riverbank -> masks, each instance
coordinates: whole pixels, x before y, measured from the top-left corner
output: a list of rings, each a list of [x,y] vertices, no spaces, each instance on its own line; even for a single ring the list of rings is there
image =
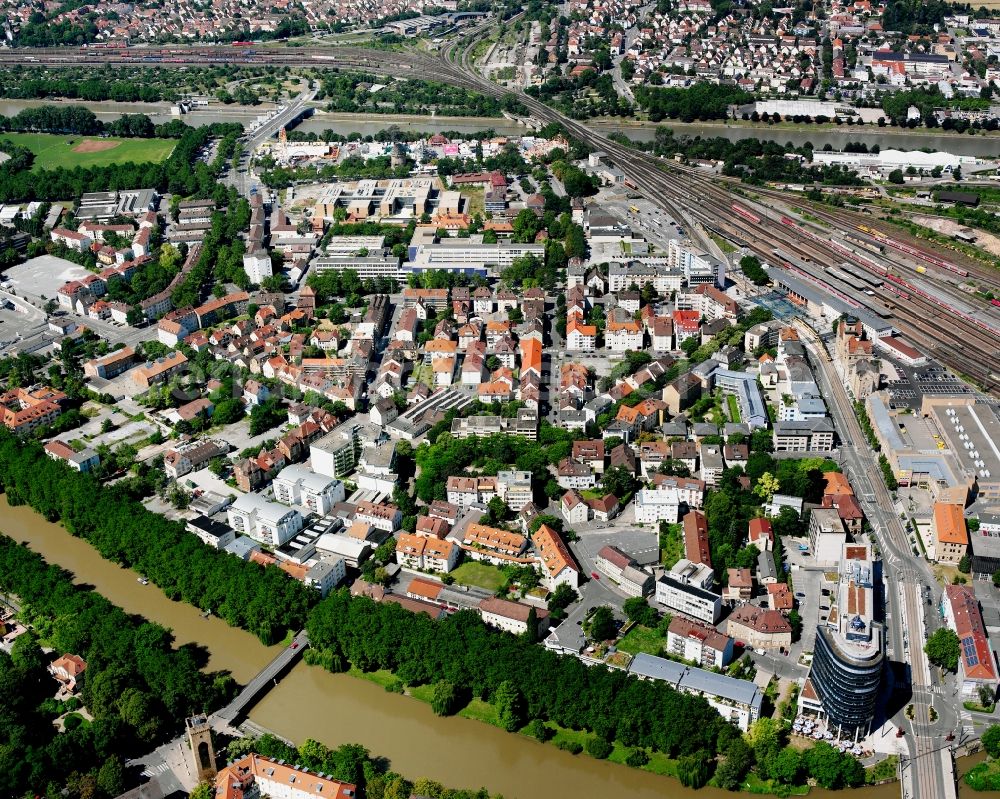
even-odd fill
[[[656,123],[615,118],[596,118],[585,122],[602,134],[621,133],[637,141],[654,141],[658,127],[668,127],[677,134],[692,137],[719,137],[734,141],[750,138],[800,146],[810,143],[816,150],[828,146],[841,151],[848,143],[860,141],[886,149],[912,150],[925,148],[978,157],[995,157],[1000,140],[1000,132],[972,135],[923,129],[907,130],[886,127],[779,123],[773,125],[740,121],[696,122],[686,123],[671,119]],[[322,134],[326,129],[344,137],[354,132],[367,137],[393,125],[404,130],[432,134],[448,130],[467,135],[491,129],[499,135],[517,136],[531,133],[526,126],[504,117],[462,117],[403,114],[359,114],[317,111],[294,128],[300,132]],[[176,118],[194,127],[220,122],[238,122],[246,124],[274,109],[274,105],[246,106],[216,104],[179,117],[171,116],[169,103],[84,103],[73,100],[26,100],[0,99],[0,115],[12,116],[25,108],[49,104],[68,104],[86,106],[103,121],[111,121],[126,113],[146,113],[156,125]]]
[[[389,759],[398,773],[427,777],[449,785],[483,785],[491,791],[522,799],[548,799],[554,795],[604,795],[659,799],[668,791],[671,799],[722,798],[730,793],[707,787],[696,792],[657,774],[566,752],[524,736],[508,733],[476,717],[486,715],[486,709],[471,705],[466,717],[438,718],[427,704],[392,692],[373,682],[299,663],[250,713],[250,721],[295,742],[310,737],[332,746],[356,742]],[[229,670],[241,683],[249,679],[281,649],[263,646],[256,638],[215,618],[204,619],[195,607],[169,600],[155,585],[140,586],[137,573],[104,560],[88,543],[24,506],[12,507],[0,495],[0,514],[9,535],[63,568],[73,571],[78,582],[88,583],[115,604],[171,629],[178,645],[191,642],[207,650],[210,670]],[[851,799],[891,799],[899,794],[893,785],[851,791]],[[847,794],[814,789],[810,796],[827,799]]]

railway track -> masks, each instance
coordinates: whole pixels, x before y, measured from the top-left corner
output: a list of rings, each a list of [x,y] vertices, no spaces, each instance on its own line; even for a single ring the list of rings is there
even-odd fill
[[[795,257],[819,267],[836,265],[844,260],[868,272],[872,266],[836,250],[828,242],[811,238],[801,231],[783,230],[769,217],[756,224],[738,218],[732,209],[732,201],[745,202],[729,188],[710,178],[613,141],[522,92],[507,90],[478,75],[469,59],[474,40],[488,25],[478,27],[440,51],[437,59],[419,53],[374,51],[366,48],[265,48],[234,55],[223,48],[202,48],[190,53],[168,54],[171,60],[129,62],[109,54],[94,62],[152,66],[180,66],[213,63],[235,63],[318,68],[355,68],[399,76],[411,71],[414,77],[440,80],[499,98],[513,93],[540,123],[560,123],[569,134],[595,149],[605,150],[632,183],[643,193],[677,219],[685,214],[708,228],[724,228],[736,240],[763,257],[773,259],[774,241]],[[930,303],[894,296],[889,290],[878,292],[879,298],[893,301],[900,331],[920,341],[929,336],[946,353],[941,362],[967,375],[975,363],[995,364],[1000,347],[1000,336],[984,331],[956,314],[934,333],[921,331]],[[23,66],[30,58],[43,65],[81,66],[78,49],[66,48],[62,50],[0,51],[0,64],[15,62]],[[850,297],[856,290],[827,275],[823,280],[836,287],[842,296]],[[788,204],[788,197],[769,190],[766,195]],[[962,348],[951,345],[949,336],[962,340]],[[864,303],[864,294],[853,302]],[[765,205],[770,215],[776,212]]]

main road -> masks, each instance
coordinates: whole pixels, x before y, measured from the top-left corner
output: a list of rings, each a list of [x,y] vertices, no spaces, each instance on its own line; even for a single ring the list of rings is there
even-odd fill
[[[903,799],[935,799],[954,799],[956,792],[952,755],[943,737],[957,724],[957,710],[946,702],[951,694],[935,683],[923,646],[929,627],[937,621],[933,612],[936,583],[926,562],[914,555],[892,498],[885,484],[877,457],[868,445],[841,377],[823,341],[807,325],[799,324],[798,328],[808,343],[820,367],[817,373],[841,442],[842,465],[856,491],[865,514],[872,526],[881,555],[885,574],[887,621],[891,660],[903,665],[903,677],[910,683],[912,720],[901,707],[892,721],[908,733],[909,756],[902,760]],[[937,720],[930,720],[932,706]]]

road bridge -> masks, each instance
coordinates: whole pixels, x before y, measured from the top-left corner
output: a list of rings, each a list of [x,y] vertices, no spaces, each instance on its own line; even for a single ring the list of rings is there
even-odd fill
[[[273,687],[279,680],[299,659],[309,644],[308,633],[303,630],[296,635],[291,645],[286,648],[260,671],[253,679],[249,681],[236,697],[226,706],[211,716],[212,728],[233,728],[237,720],[241,718],[249,708]]]

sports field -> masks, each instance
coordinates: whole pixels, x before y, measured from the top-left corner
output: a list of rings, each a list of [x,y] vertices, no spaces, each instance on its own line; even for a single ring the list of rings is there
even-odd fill
[[[122,139],[64,135],[21,133],[0,133],[0,142],[7,140],[28,148],[35,154],[33,170],[101,166],[130,162],[161,162],[169,156],[175,145],[175,141],[170,139]]]

